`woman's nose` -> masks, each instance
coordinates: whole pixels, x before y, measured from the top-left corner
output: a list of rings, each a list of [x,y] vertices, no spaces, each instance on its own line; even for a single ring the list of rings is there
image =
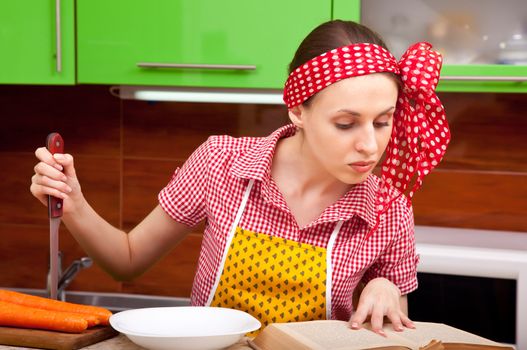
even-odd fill
[[[356,148],[358,152],[363,153],[369,156],[377,153],[378,149],[377,141],[375,133],[375,130],[373,126],[369,126],[364,128],[358,139],[356,143]]]

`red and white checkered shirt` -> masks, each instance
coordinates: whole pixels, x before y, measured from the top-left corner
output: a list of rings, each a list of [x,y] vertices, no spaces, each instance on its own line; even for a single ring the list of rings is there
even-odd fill
[[[212,136],[195,151],[181,168],[176,170],[170,182],[158,195],[160,205],[174,220],[192,227],[206,218],[206,224],[197,271],[194,281],[191,298],[192,305],[205,305],[214,283],[228,236],[250,178],[256,180],[239,224],[245,229],[327,248],[328,240],[338,220],[344,221],[334,245],[332,253],[333,272],[332,301],[332,318],[346,320],[350,318],[352,310],[352,293],[361,279],[366,282],[376,277],[385,277],[397,285],[404,295],[417,288],[416,267],[418,260],[415,249],[413,214],[405,196],[400,196],[381,218],[378,228],[368,240],[363,239],[376,222],[374,203],[380,179],[371,174],[366,181],[355,186],[339,200],[330,206],[313,222],[302,229],[298,226],[279,189],[271,177],[271,165],[277,141],[296,132],[295,125],[288,125],[277,130],[267,137],[246,137]]]

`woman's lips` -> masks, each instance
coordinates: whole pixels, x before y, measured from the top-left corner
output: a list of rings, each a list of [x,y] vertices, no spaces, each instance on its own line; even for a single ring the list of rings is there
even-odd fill
[[[365,173],[370,171],[374,167],[375,163],[376,162],[370,161],[366,162],[357,162],[349,164],[350,167],[355,171],[359,173]]]

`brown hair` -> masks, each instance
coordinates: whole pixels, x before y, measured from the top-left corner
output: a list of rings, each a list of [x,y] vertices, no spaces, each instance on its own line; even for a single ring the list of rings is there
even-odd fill
[[[369,43],[376,44],[388,50],[387,46],[379,35],[368,27],[352,21],[333,20],[321,24],[311,31],[303,40],[297,50],[289,66],[288,72],[289,74],[301,65],[315,57],[336,48],[352,44],[361,43]],[[382,73],[385,74],[390,74],[395,80],[398,86],[401,86],[399,77],[391,73]],[[303,104],[307,107],[312,99],[316,94],[306,100]]]

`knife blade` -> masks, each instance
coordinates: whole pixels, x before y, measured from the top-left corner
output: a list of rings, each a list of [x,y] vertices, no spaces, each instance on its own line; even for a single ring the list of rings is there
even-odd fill
[[[58,265],[59,245],[59,228],[63,211],[63,200],[52,196],[48,196],[48,215],[50,222],[50,263],[48,287],[49,297],[52,299],[57,299],[59,275],[60,274]],[[55,132],[48,135],[46,139],[46,147],[51,154],[60,153],[64,153],[64,142],[60,134]]]

